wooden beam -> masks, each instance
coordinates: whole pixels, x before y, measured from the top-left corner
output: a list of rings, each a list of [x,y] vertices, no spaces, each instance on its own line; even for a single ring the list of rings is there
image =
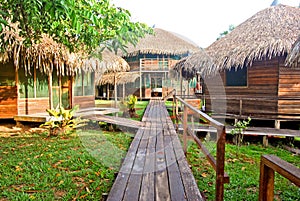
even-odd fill
[[[52,72],[49,72],[48,75],[48,84],[49,98],[49,108],[52,109],[53,109],[53,104],[52,89]]]

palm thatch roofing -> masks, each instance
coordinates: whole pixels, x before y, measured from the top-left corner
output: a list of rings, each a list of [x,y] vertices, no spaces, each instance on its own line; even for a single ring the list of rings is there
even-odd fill
[[[300,34],[297,40],[294,44],[291,51],[288,56],[286,60],[286,64],[291,66],[292,65],[298,63],[300,63]]]
[[[5,47],[5,52],[0,52],[0,62],[5,63],[9,61],[9,60],[13,60],[14,66],[18,68],[22,66],[25,68],[25,72],[30,72],[31,68],[36,68],[46,73],[52,72],[55,67],[58,73],[64,75],[65,73],[68,75],[74,74],[78,70],[82,63],[83,54],[70,53],[66,47],[54,41],[52,38],[43,33],[39,43],[33,43],[29,48],[25,44],[25,39],[19,35],[20,30],[17,23],[10,23],[10,27],[4,27],[1,33],[2,41],[6,41],[7,45],[0,43],[0,47]]]
[[[0,35],[0,37],[3,37],[3,41],[7,41],[7,45],[0,43],[0,47],[6,47],[5,52],[0,53],[0,62],[3,63],[13,60],[15,67],[19,68],[21,66],[25,68],[25,72],[30,74],[31,68],[35,68],[45,73],[53,72],[53,69],[56,69],[58,74],[63,75],[73,75],[81,72],[81,70],[90,72],[94,71],[100,73],[125,71],[129,70],[129,66],[125,60],[109,51],[105,50],[102,52],[98,50],[94,53],[95,57],[91,57],[83,52],[72,53],[63,45],[56,42],[46,34],[43,33],[39,43],[33,43],[30,47],[26,47],[24,41],[26,40],[19,35],[20,29],[19,31],[18,23],[10,23],[10,28],[5,26]]]
[[[300,33],[300,8],[293,7],[279,4],[279,5],[270,7],[259,12],[238,26],[231,32],[224,37],[215,42],[206,49],[207,53],[213,57],[217,68],[217,70],[228,69],[232,67],[236,67],[251,66],[254,60],[269,59],[276,56],[281,56],[290,52],[292,46]]]
[[[130,68],[129,64],[121,57],[115,54],[107,49],[104,49],[104,51],[96,50],[94,53],[96,56],[89,59],[85,59],[83,62],[83,69],[90,71],[95,71],[100,75],[106,73],[124,72],[129,70]],[[101,57],[100,59],[98,58]]]
[[[147,34],[145,37],[140,39],[136,46],[132,45],[129,45],[126,49],[127,53],[120,53],[120,55],[124,57],[135,56],[141,54],[159,54],[174,55],[178,55],[196,52],[197,51],[199,51],[199,47],[178,34],[172,33],[162,29],[156,28],[154,28],[154,34]]]
[[[116,80],[116,84],[124,84],[132,82],[135,82],[136,79],[140,77],[140,73],[138,72],[118,72],[116,73],[112,73],[104,74],[98,82],[99,85],[110,84],[114,85],[113,84],[115,83],[115,78]]]
[[[201,49],[200,51],[196,52],[189,56],[185,57],[175,64],[174,68],[172,70],[179,72],[181,71],[184,78],[188,80],[193,78],[194,76],[195,78],[196,73],[200,73],[203,77],[204,76],[211,73],[210,70],[212,70],[213,62],[212,58],[207,54],[205,50]]]

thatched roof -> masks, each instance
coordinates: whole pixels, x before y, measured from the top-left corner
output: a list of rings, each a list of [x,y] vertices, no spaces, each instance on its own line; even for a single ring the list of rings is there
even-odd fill
[[[95,57],[88,59],[84,60],[83,64],[83,68],[87,70],[93,70],[100,74],[106,73],[123,72],[128,71],[130,68],[129,64],[121,57],[116,55],[112,52],[106,49],[104,51],[97,53],[96,52],[93,54],[100,54],[97,56],[101,56],[101,62],[100,59]]]
[[[86,55],[79,53],[70,53],[66,47],[54,41],[52,38],[43,33],[39,43],[33,43],[30,47],[26,47],[25,42],[24,44],[25,39],[20,36],[19,33],[18,23],[9,23],[12,28],[4,27],[1,33],[1,37],[8,43],[8,45],[0,44],[1,47],[6,47],[5,52],[0,53],[0,62],[4,63],[9,61],[13,59],[14,64],[17,68],[21,67],[21,66],[25,68],[25,72],[30,72],[31,68],[37,68],[46,73],[51,72],[55,67],[57,70],[57,72],[63,75],[66,73],[68,75],[74,74],[80,67],[82,63],[82,59]]]
[[[164,30],[163,29],[155,28],[154,30],[154,34],[148,34],[143,38],[140,39],[136,46],[130,45],[126,49],[127,53],[126,54],[122,53],[119,54],[122,56],[135,56],[139,54],[155,54],[178,55],[192,53],[198,51],[199,49],[196,45],[186,39],[185,39],[177,34],[172,33]]]
[[[226,68],[228,69],[234,66],[237,67],[242,67],[245,65],[252,65],[253,60],[268,59],[275,56],[280,56],[290,52],[292,46],[300,33],[300,8],[293,7],[282,5],[278,5],[270,7],[259,12],[238,26],[231,32],[224,37],[215,42],[206,49],[208,54],[214,57],[215,63],[218,69],[218,70]]]
[[[286,60],[286,64],[288,65],[292,65],[296,63],[300,63],[300,34],[297,40],[294,44],[291,51],[288,56]]]
[[[136,79],[139,78],[140,74],[139,72],[120,72],[116,73],[112,73],[104,74],[98,82],[99,85],[110,84],[114,84],[114,79],[116,79],[116,83],[119,84],[123,84],[133,82],[135,82]]]
[[[213,68],[213,61],[211,57],[204,51],[206,50],[201,50],[197,52],[192,54],[192,55],[185,57],[182,59],[175,65],[173,70],[175,70],[178,72],[182,71],[182,76],[186,79],[190,79],[194,77],[195,77],[196,73],[200,73],[203,77],[204,76],[207,74],[212,73],[210,72]]]
[[[63,45],[56,42],[46,34],[42,34],[42,37],[39,43],[34,43],[29,47],[25,47],[24,40],[19,34],[20,31],[18,27],[18,23],[10,23],[11,29],[8,27],[4,27],[3,31],[0,33],[4,40],[8,42],[5,52],[0,53],[0,62],[5,63],[13,59],[14,64],[17,68],[24,67],[26,72],[30,73],[32,68],[36,68],[45,73],[51,72],[55,68],[60,75],[73,75],[82,70],[85,71],[94,71],[102,74],[106,72],[112,72],[127,71],[130,67],[124,59],[107,50],[95,52],[95,57],[89,58],[89,56],[83,52],[70,53],[68,49]],[[0,47],[5,45],[0,43]]]

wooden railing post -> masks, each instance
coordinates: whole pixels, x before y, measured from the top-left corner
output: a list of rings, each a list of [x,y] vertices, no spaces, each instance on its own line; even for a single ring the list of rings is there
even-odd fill
[[[225,184],[224,175],[225,157],[225,147],[226,135],[225,126],[220,127],[222,128],[217,128],[218,133],[217,134],[218,139],[217,140],[217,151],[216,170],[216,201],[223,201],[224,195],[224,182]]]
[[[186,155],[187,151],[187,120],[188,110],[187,106],[184,105],[183,118],[183,147],[185,155]]]
[[[263,159],[262,158],[260,165],[260,175],[259,194],[259,201],[273,201],[274,195],[274,170],[270,168],[264,163]]]

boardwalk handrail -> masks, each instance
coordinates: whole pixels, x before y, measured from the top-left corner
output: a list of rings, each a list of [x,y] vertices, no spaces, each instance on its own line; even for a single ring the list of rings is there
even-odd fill
[[[201,111],[195,108],[182,99],[181,97],[174,95],[174,99],[176,106],[176,117],[178,117],[178,100],[184,105],[183,123],[183,135],[184,151],[186,154],[187,144],[187,133],[190,133],[201,150],[206,156],[206,157],[216,172],[216,195],[215,197],[217,201],[223,200],[224,196],[224,183],[229,183],[229,179],[228,175],[224,172],[225,156],[225,149],[226,135],[225,126],[221,123],[217,121]],[[187,121],[188,109],[194,112],[199,115],[217,129],[217,148],[216,159],[210,154],[206,147],[202,144],[200,140],[193,132],[188,132],[189,129],[187,125]]]
[[[300,169],[293,165],[283,160],[276,156],[272,155],[261,155],[260,174],[259,196],[259,201],[270,201],[274,199],[274,178],[275,174],[274,173],[275,171],[292,182],[299,187],[300,187]]]
[[[164,98],[163,96],[163,101],[165,101],[169,98],[173,96],[176,92],[176,89],[171,90]]]

